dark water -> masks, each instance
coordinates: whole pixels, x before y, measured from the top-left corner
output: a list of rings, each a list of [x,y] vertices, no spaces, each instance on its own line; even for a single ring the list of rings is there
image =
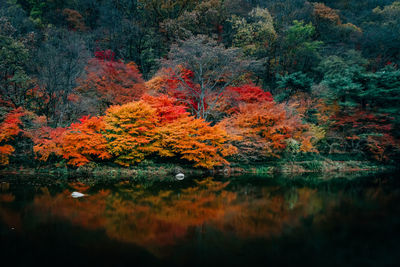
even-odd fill
[[[127,181],[115,183],[79,182],[51,177],[40,178],[8,175],[0,177],[0,266],[152,266],[156,265],[191,266],[217,265],[224,266],[400,266],[400,183],[395,173],[387,174],[361,174],[327,180],[321,177],[307,176],[293,178],[285,177],[271,177],[191,178],[180,181],[152,179],[140,182]],[[85,192],[87,196],[77,199],[70,197],[72,191]]]

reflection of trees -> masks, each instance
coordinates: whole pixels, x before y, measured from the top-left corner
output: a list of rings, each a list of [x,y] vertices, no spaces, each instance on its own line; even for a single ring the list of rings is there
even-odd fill
[[[252,192],[248,194],[240,190],[234,192],[227,190],[228,182],[215,181],[210,178],[201,181],[197,181],[195,186],[175,191],[162,190],[155,192],[146,189],[140,185],[121,184],[114,194],[109,191],[100,191],[93,193],[82,199],[74,199],[69,196],[71,192],[67,190],[62,193],[52,196],[47,189],[42,189],[42,194],[34,199],[33,207],[43,220],[48,220],[55,217],[68,220],[73,224],[89,229],[104,229],[108,236],[120,241],[133,243],[146,248],[156,254],[175,244],[192,236],[194,232],[205,231],[211,227],[226,234],[233,234],[241,238],[264,237],[280,233],[285,225],[297,225],[303,217],[319,211],[321,207],[321,201],[314,190],[304,188],[294,189],[283,195],[278,187],[258,188],[251,188]],[[83,185],[73,184],[73,188],[87,188]]]
[[[10,209],[7,204],[9,204],[15,201],[15,196],[11,193],[8,192],[10,187],[9,183],[0,183],[0,223],[3,223],[12,228],[18,231],[19,230],[21,229],[21,217],[19,213]]]

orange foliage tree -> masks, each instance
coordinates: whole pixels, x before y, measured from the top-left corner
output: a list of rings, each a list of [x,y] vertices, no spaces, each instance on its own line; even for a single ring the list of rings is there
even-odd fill
[[[160,136],[160,145],[163,149],[165,156],[173,156],[178,155],[183,159],[194,162],[195,167],[211,168],[228,163],[225,159],[225,157],[236,153],[236,148],[232,145],[228,144],[229,136],[225,130],[218,126],[211,126],[202,119],[197,119],[192,116],[184,116],[160,128],[158,132]]]
[[[213,95],[209,94],[205,95],[200,99],[201,90],[198,85],[193,82],[193,77],[194,75],[192,71],[179,67],[179,73],[175,72],[171,69],[164,68],[160,70],[158,74],[146,83],[146,87],[150,90],[154,92],[168,95],[178,100],[182,103],[186,105],[192,114],[198,114],[200,111],[200,106],[204,106],[204,108],[208,108],[207,102],[212,99]]]
[[[76,166],[81,166],[92,161],[95,159],[102,159],[102,160],[111,158],[111,156],[107,150],[107,141],[102,134],[105,128],[105,125],[102,118],[85,116],[81,118],[79,123],[73,123],[63,135],[62,143],[63,155],[64,158],[69,160],[68,164]]]
[[[34,135],[33,139],[34,145],[33,150],[35,154],[37,159],[41,161],[47,161],[51,155],[60,156],[60,158],[63,154],[62,143],[63,134],[65,133],[66,129],[61,127],[56,128],[46,127],[48,126],[39,128]]]
[[[151,155],[157,155],[163,157],[178,157],[193,162],[196,167],[212,168],[217,165],[228,164],[224,157],[235,152],[233,146],[227,144],[228,136],[224,130],[217,126],[211,126],[202,119],[196,119],[187,112],[185,106],[178,105],[175,99],[162,95],[157,97],[151,96],[144,96],[142,101],[133,102],[120,106],[112,106],[107,110],[105,118],[106,125],[104,134],[107,140],[110,153],[116,156],[116,162],[125,166],[141,161]]]
[[[279,154],[285,150],[290,140],[296,142],[300,151],[308,152],[314,150],[311,141],[311,136],[307,134],[307,125],[302,124],[300,117],[285,110],[284,104],[277,104],[273,101],[258,103],[241,105],[238,112],[231,117],[224,120],[221,123],[227,130],[231,134],[237,137],[232,141],[239,149],[242,160],[258,160],[262,157],[279,157]]]
[[[0,125],[0,165],[8,165],[9,161],[9,157],[15,150],[13,146],[8,143],[16,138],[23,130],[21,129],[22,123],[21,118],[27,113],[21,108],[13,110],[6,115],[4,121]]]
[[[228,164],[224,157],[234,154],[237,150],[231,145],[227,144],[229,137],[227,133],[219,126],[211,126],[202,119],[196,119],[186,111],[187,107],[179,104],[179,100],[163,95],[157,97],[149,96],[145,96],[142,98],[155,109],[158,117],[158,127],[157,129],[158,139],[156,143],[159,148],[158,152],[160,156],[170,156],[168,157],[178,156],[183,159],[193,162],[195,167],[211,168],[218,165]]]
[[[44,127],[40,128],[33,139],[35,144],[33,149],[39,160],[43,161],[47,161],[51,155],[62,157],[68,160],[68,165],[81,166],[97,159],[108,159],[112,156],[107,152],[107,142],[101,133],[104,131],[105,125],[102,118],[85,116],[80,119],[78,123],[73,123],[69,128],[56,128]]]
[[[147,156],[159,150],[159,148],[155,146],[156,134],[156,127],[158,122],[158,118],[156,114],[156,110],[147,103],[142,100],[141,101],[133,102],[119,106],[113,106],[108,109],[104,118],[106,125],[104,135],[108,142],[109,152],[116,157],[116,163],[126,166],[128,166],[133,163],[142,161]]]
[[[96,100],[97,104],[94,111],[103,112],[109,105],[123,104],[139,99],[145,91],[144,81],[135,63],[131,62],[125,64],[123,62],[115,60],[113,52],[108,50],[96,52],[96,57],[90,60],[86,68],[87,75],[85,79],[79,81],[80,85],[74,90],[83,97],[94,99]]]

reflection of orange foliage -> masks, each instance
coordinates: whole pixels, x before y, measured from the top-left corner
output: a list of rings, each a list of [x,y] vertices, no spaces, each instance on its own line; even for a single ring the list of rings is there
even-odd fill
[[[71,182],[73,183],[69,183],[69,186],[76,190],[76,191],[83,192],[87,192],[85,191],[89,190],[90,186],[80,182]]]
[[[9,193],[7,194],[0,194],[0,202],[6,203],[13,202],[15,200],[15,196],[13,194]]]
[[[300,223],[302,218],[318,212],[321,208],[321,202],[315,190],[303,188],[290,190],[284,195],[275,193],[279,188],[270,187],[259,190],[260,197],[253,196],[227,190],[228,182],[213,181],[211,177],[200,181],[196,181],[196,185],[176,192],[163,190],[156,192],[150,191],[139,185],[135,186],[126,183],[120,184],[118,192],[101,191],[89,195],[83,199],[72,199],[69,190],[52,197],[45,188],[42,195],[36,197],[33,204],[34,210],[44,216],[44,220],[48,216],[55,217],[67,220],[76,225],[90,229],[104,229],[108,236],[117,240],[137,244],[160,256],[166,253],[165,249],[186,238],[190,238],[190,232],[196,228],[206,226],[213,227],[224,233],[234,233],[242,238],[267,237],[280,233],[287,224],[296,225]]]
[[[109,191],[99,191],[97,194],[89,196],[84,199],[75,199],[70,196],[71,192],[67,190],[55,196],[51,196],[47,188],[42,188],[42,195],[35,197],[33,204],[34,210],[42,215],[40,219],[46,220],[50,217],[55,217],[67,219],[72,223],[90,229],[98,229],[106,227],[107,218],[104,215],[106,207],[106,201]]]
[[[7,203],[11,203],[15,201],[15,196],[11,193],[0,193],[0,222],[3,223],[16,230],[20,230],[22,225],[21,220],[21,214],[9,208],[7,208]],[[5,188],[1,188],[2,190],[7,189]]]

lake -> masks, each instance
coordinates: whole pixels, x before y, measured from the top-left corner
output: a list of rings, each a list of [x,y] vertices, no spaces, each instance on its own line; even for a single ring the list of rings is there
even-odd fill
[[[173,177],[150,178],[134,181],[126,179],[111,182],[106,179],[68,179],[64,177],[24,175],[0,175],[0,254],[2,262],[8,261],[7,266],[59,266],[63,265],[74,266],[202,266],[209,265],[232,266],[286,266],[290,265],[331,266],[400,266],[400,182],[395,173],[352,173],[333,178],[315,174],[294,177],[276,176],[198,177],[189,177],[177,182]],[[70,197],[73,191],[84,193],[82,198]]]

